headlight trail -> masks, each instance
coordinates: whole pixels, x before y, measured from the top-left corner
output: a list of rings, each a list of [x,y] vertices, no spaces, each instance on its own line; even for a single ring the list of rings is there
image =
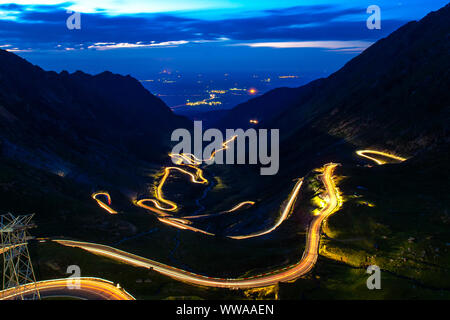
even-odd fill
[[[164,223],[177,228],[185,230],[190,230],[196,232],[202,233],[206,235],[213,236],[215,235],[213,234],[200,229],[190,226],[190,225],[179,222],[179,220],[175,218],[176,219],[170,218],[158,218],[158,220]]]
[[[197,160],[193,155],[189,154],[169,154],[170,157],[174,159],[175,159],[175,164],[180,165],[190,165],[197,166],[202,164],[202,162],[201,160]]]
[[[20,243],[22,244],[18,244],[6,247],[0,248],[0,254],[2,254],[7,251],[16,247],[26,244],[27,243]]]
[[[227,211],[224,212],[229,213],[239,210],[242,207],[246,205],[250,205],[251,206],[255,204],[255,202],[251,201],[246,201],[242,202],[235,206],[231,209]]]
[[[148,202],[152,202],[155,206],[159,206],[159,204],[156,200],[152,199],[142,199],[135,202],[135,205],[154,212],[160,216],[165,217],[170,215],[156,208],[151,206],[148,206],[144,203]]]
[[[371,156],[366,155],[368,154],[372,154],[377,155],[384,157],[389,158],[400,161],[402,162],[408,160],[405,158],[401,157],[391,154],[384,152],[373,150],[359,150],[355,153],[359,156],[366,158],[375,162],[379,165],[382,165],[387,163],[387,161]]]
[[[320,238],[321,227],[324,220],[337,210],[341,204],[339,194],[334,184],[333,177],[333,173],[337,164],[330,163],[325,166],[322,176],[322,181],[326,189],[327,197],[327,203],[317,216],[314,216],[308,231],[304,253],[300,261],[293,265],[270,272],[246,278],[238,278],[234,279],[224,278],[214,278],[194,273],[167,265],[111,247],[99,244],[67,240],[53,240],[56,242],[66,246],[81,248],[92,253],[135,266],[151,269],[165,275],[177,280],[192,284],[204,286],[228,288],[250,288],[270,286],[282,282],[291,281],[297,279],[311,270],[317,261]],[[297,193],[302,182],[299,179],[293,193]],[[288,207],[292,206],[293,199],[292,195],[285,209],[289,212]]]
[[[109,206],[111,203],[111,198],[108,192],[97,192],[92,194],[92,198],[96,201],[100,207],[107,211],[111,214],[117,214],[117,211],[116,211]],[[102,201],[96,198],[101,195],[104,196],[108,199],[107,200],[108,204],[106,204]]]
[[[189,220],[182,218],[175,218],[171,217],[170,220],[173,221],[177,222],[187,225],[189,225],[193,223]]]
[[[217,152],[222,151],[228,148],[228,144],[235,140],[238,136],[234,136],[223,143],[222,148],[214,151],[209,159],[203,160],[197,159],[193,154],[170,154],[171,157],[177,159],[176,163],[182,165],[195,169],[195,175],[187,170],[177,167],[165,167],[163,175],[155,191],[155,199],[142,199],[135,201],[135,205],[150,211],[156,213],[159,221],[171,226],[184,230],[188,230],[202,233],[206,235],[214,236],[214,234],[191,226],[192,222],[188,220],[234,212],[247,205],[255,205],[254,201],[245,201],[238,204],[230,210],[210,215],[187,216],[178,218],[169,213],[174,212],[178,210],[178,205],[174,202],[164,198],[162,190],[172,170],[173,171],[178,171],[191,177],[191,183],[200,184],[207,184],[208,180],[204,178],[202,169],[197,166],[208,160],[212,160],[215,156]],[[288,203],[282,214],[274,226],[267,230],[255,234],[240,236],[232,236],[229,238],[238,239],[245,239],[264,235],[273,231],[287,218],[292,207],[292,205],[301,187],[302,179],[296,185]],[[97,196],[102,195],[107,197],[108,204],[111,204],[111,198],[108,192],[97,192],[91,196],[97,201],[100,206],[112,214],[116,214],[117,212],[101,201],[97,199]],[[189,163],[184,165],[183,160]],[[151,202],[153,206],[146,205]]]
[[[33,293],[36,288],[39,292],[41,297],[53,297],[57,296],[72,297],[81,299],[100,300],[136,300],[133,296],[124,290],[117,287],[110,281],[98,278],[88,277],[84,277],[80,278],[71,278],[47,280],[20,286],[0,291],[0,300],[13,300],[22,296],[25,297],[28,295]],[[73,287],[75,284],[79,285],[79,288]]]
[[[196,165],[196,166],[201,164],[204,162],[212,161],[217,153],[222,151],[228,149],[228,144],[235,140],[237,138],[237,134],[223,143],[221,149],[215,150],[212,152],[210,158],[206,159],[200,159],[198,158],[194,155],[190,153],[174,154],[169,154],[169,156],[178,159],[176,164],[182,164],[184,159],[187,164]]]
[[[205,162],[212,160],[218,152],[222,151],[228,148],[228,144],[235,140],[238,136],[234,136],[223,143],[221,149],[215,150],[212,152],[209,159],[198,159],[192,154],[169,154],[170,157],[174,159],[176,164],[192,168],[196,171],[195,175],[184,169],[177,167],[165,167],[163,176],[160,181],[156,189],[155,196],[156,199],[142,199],[134,203],[138,206],[158,214],[158,220],[171,226],[184,230],[189,230],[202,233],[208,235],[215,235],[213,234],[189,225],[193,222],[187,221],[191,217],[174,218],[171,214],[161,213],[164,212],[174,212],[178,210],[178,206],[175,202],[168,200],[163,197],[163,188],[172,170],[178,171],[191,177],[191,182],[198,184],[207,184],[208,180],[203,175],[203,170],[198,167]],[[237,210],[246,204],[254,204],[254,202],[246,201],[236,206],[228,212],[236,211]],[[155,207],[150,207],[144,203],[151,202]]]
[[[282,213],[277,221],[274,226],[266,230],[248,235],[234,236],[229,236],[229,238],[241,240],[243,239],[247,239],[264,235],[269,233],[273,231],[279,227],[283,222],[285,220],[286,220],[293,207],[293,205],[303,183],[303,179],[299,179],[296,184],[286,205]]]
[[[228,148],[228,144],[234,141],[237,137],[237,134],[223,143],[221,148],[212,152],[210,158],[205,160],[201,160],[197,158],[192,154],[170,154],[168,155],[176,160],[176,164],[192,168],[195,170],[195,175],[187,170],[173,166],[164,168],[164,173],[155,191],[155,199],[141,199],[135,202],[135,205],[150,211],[156,213],[159,221],[171,226],[184,230],[188,230],[213,236],[215,234],[191,226],[192,222],[187,219],[194,219],[234,212],[247,205],[255,205],[254,201],[245,201],[238,204],[228,211],[221,212],[214,214],[207,215],[187,216],[179,218],[175,217],[170,213],[178,210],[178,205],[174,202],[164,198],[163,193],[163,188],[172,170],[173,171],[178,171],[191,177],[191,183],[200,184],[207,184],[208,180],[203,175],[203,170],[198,167],[202,163],[213,159],[217,153]],[[302,183],[300,179],[295,187],[288,203],[282,214],[274,226],[267,230],[249,235],[235,236],[229,237],[235,239],[246,239],[264,235],[271,232],[277,228],[288,216]],[[112,214],[118,213],[102,201],[97,199],[97,196],[102,195],[107,197],[108,204],[111,204],[111,198],[108,192],[98,192],[91,195],[95,199],[101,207]],[[146,205],[151,202],[153,206]]]
[[[245,206],[252,206],[256,203],[253,201],[245,201],[238,204],[231,209],[229,210],[213,214],[207,214],[191,216],[183,216],[184,219],[195,219],[209,217],[217,216],[222,214],[234,212]]]
[[[177,204],[171,201],[164,198],[162,190],[166,181],[172,170],[178,171],[191,177],[191,182],[198,184],[205,184],[209,182],[203,177],[203,173],[201,169],[195,167],[196,173],[195,175],[188,171],[181,168],[175,167],[166,167],[164,170],[164,174],[156,189],[156,199],[144,199],[140,200],[135,204],[146,209],[150,208],[142,203],[145,202],[152,202],[157,209],[165,211],[173,212],[177,210],[178,208]],[[163,203],[169,207],[164,207],[159,204],[159,202]]]

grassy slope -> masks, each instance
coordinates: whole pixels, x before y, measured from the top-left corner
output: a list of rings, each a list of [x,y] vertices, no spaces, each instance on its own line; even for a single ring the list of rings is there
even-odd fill
[[[448,172],[445,161],[436,156],[425,163],[410,163],[369,167],[345,165],[338,169],[339,186],[345,197],[345,206],[328,220],[321,243],[321,258],[312,273],[292,284],[280,284],[279,297],[283,299],[308,298],[360,298],[364,299],[433,298],[449,298],[449,281],[447,275],[450,263],[448,246],[449,236],[448,194],[443,190],[448,190]],[[131,234],[116,229],[124,223],[131,223],[138,228],[134,234],[156,228],[153,233],[123,242],[118,247],[156,260],[210,275],[223,276],[249,274],[271,270],[277,265],[286,265],[298,259],[304,245],[304,227],[314,206],[308,199],[313,199],[323,191],[316,172],[307,176],[305,185],[296,205],[296,213],[269,237],[245,241],[232,241],[181,231],[162,225],[144,211],[126,207],[127,199],[114,198],[117,205],[126,209],[118,216],[109,216],[87,197],[88,191],[54,175],[46,174],[16,163],[2,161],[0,183],[2,200],[6,208],[16,208],[20,212],[41,211],[44,215],[36,218],[40,228],[33,231],[33,235],[46,236],[56,234],[54,226],[58,225],[57,234],[111,244]],[[226,290],[205,289],[179,283],[151,272],[152,282],[137,283],[136,275],[145,280],[148,271],[124,265],[74,249],[45,244],[32,250],[33,259],[38,259],[38,278],[43,279],[64,276],[63,267],[72,264],[81,264],[87,275],[103,277],[120,283],[139,298],[166,298],[176,296],[193,296],[203,298],[227,298],[230,292]],[[237,178],[214,169],[220,176],[220,182],[204,204],[217,209],[229,207],[241,197],[233,197],[234,190],[241,190],[240,196],[247,197],[252,194],[247,179]],[[382,291],[369,291],[364,284],[368,276],[364,269],[371,264],[376,264],[382,268]],[[257,217],[277,216],[279,210],[274,207],[271,214],[259,215],[258,210],[236,214],[242,221]],[[46,187],[37,194],[35,186],[46,180]],[[262,297],[274,298],[273,291],[268,290]],[[284,197],[273,197],[278,207]],[[271,205],[265,204],[260,208],[264,211],[269,210]],[[240,298],[256,295],[241,292]],[[154,294],[155,286],[162,289]],[[263,199],[269,195],[258,193]],[[60,267],[54,268],[54,261]]]
[[[294,283],[280,286],[280,298],[305,298],[309,299],[322,298],[353,299],[450,299],[450,280],[447,275],[450,270],[450,252],[449,248],[450,230],[448,183],[448,170],[445,164],[445,154],[426,162],[368,167],[343,166],[336,173],[343,177],[339,187],[344,194],[345,203],[341,210],[329,218],[322,237],[319,262],[311,275]],[[369,291],[365,283],[369,275],[365,272],[367,265],[377,264],[382,270],[382,290]]]
[[[187,231],[183,231],[161,224],[151,215],[144,210],[135,207],[118,191],[110,190],[113,200],[112,207],[119,210],[119,215],[110,215],[98,207],[90,197],[90,187],[75,183],[70,179],[64,178],[15,162],[2,159],[0,174],[0,195],[5,211],[11,210],[14,214],[36,212],[35,221],[38,227],[30,232],[36,237],[62,236],[81,240],[108,244],[165,263],[212,276],[236,276],[266,272],[277,266],[284,266],[298,260],[303,250],[304,234],[295,223],[269,236],[254,240],[237,241],[211,237]],[[85,275],[96,276],[119,282],[132,293],[139,292],[139,286],[147,288],[146,284],[138,284],[129,279],[135,279],[136,268],[127,266],[73,249],[54,245],[38,245],[31,253],[33,259],[38,259],[38,279],[47,279],[65,276],[63,269],[71,264],[83,265],[82,269],[89,271]],[[181,284],[181,289],[170,279],[157,275],[171,284],[166,287],[164,296],[144,293],[140,298],[161,298],[173,296],[195,296],[205,298],[226,298],[230,293],[225,290],[219,296],[214,289],[201,289]],[[233,190],[242,190],[235,183],[246,185],[240,178],[223,188],[219,183],[217,191],[212,192],[205,204],[209,210],[209,203],[216,203],[214,209],[220,210],[231,207],[252,192],[248,190],[233,197],[224,196],[222,191],[229,195],[237,193]],[[180,203],[187,204],[192,201],[192,197],[186,196],[183,191],[192,185],[186,177],[176,176],[171,178],[166,190],[169,195],[178,195]],[[259,210],[264,212],[265,222],[254,226],[250,230],[255,231],[273,223],[273,219],[279,214],[279,207],[288,195],[290,190],[290,185],[285,194],[278,196],[273,207],[262,206]],[[241,211],[234,216],[239,220],[251,219],[252,213],[247,213],[243,219]],[[128,223],[135,227],[136,231],[130,231],[127,227]],[[183,207],[181,213],[189,213],[189,207]],[[133,239],[137,234],[153,231]],[[48,267],[56,262],[57,268]],[[291,229],[297,232],[291,233],[284,232]],[[273,213],[265,212],[272,207]],[[101,266],[108,261],[106,267]],[[231,178],[222,176],[226,180]]]
[[[50,242],[45,243],[35,243],[30,246],[30,253],[33,258],[33,263],[37,279],[42,280],[57,278],[64,278],[70,276],[65,272],[68,265],[78,265],[81,270],[81,276],[86,277],[91,276],[103,278],[118,283],[137,299],[164,299],[175,298],[198,299],[215,299],[224,298],[229,299],[244,298],[243,292],[234,292],[226,290],[214,289],[207,289],[182,283],[161,275],[159,273],[142,268],[139,268],[116,262],[106,258],[97,256],[80,249],[66,247]]]

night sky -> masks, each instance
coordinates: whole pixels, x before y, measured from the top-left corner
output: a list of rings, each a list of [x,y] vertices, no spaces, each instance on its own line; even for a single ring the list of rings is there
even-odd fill
[[[45,69],[58,71],[65,70],[70,72],[81,70],[91,73],[98,73],[107,70],[124,74],[129,74],[144,80],[149,74],[167,70],[176,70],[182,73],[223,73],[282,72],[304,73],[319,76],[333,72],[376,40],[384,37],[410,20],[418,20],[428,13],[445,5],[447,1],[430,0],[426,1],[351,1],[321,0],[317,1],[271,0],[246,1],[226,0],[100,1],[83,0],[70,2],[56,1],[19,1],[0,4],[0,47],[14,52]],[[381,9],[381,30],[369,30],[366,26],[366,20],[369,16],[366,10],[369,5],[378,5]],[[81,12],[81,30],[70,30],[66,27],[67,9]]]

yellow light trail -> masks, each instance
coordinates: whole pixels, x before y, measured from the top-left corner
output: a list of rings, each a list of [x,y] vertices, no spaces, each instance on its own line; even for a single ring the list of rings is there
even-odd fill
[[[184,218],[185,217],[181,218],[175,218],[171,217],[170,220],[173,221],[177,222],[187,225],[189,225],[193,223],[191,221]]]
[[[142,199],[134,203],[138,206],[156,213],[159,215],[158,220],[169,225],[185,230],[189,230],[209,235],[214,235],[210,233],[194,227],[190,226],[191,222],[187,223],[186,224],[187,218],[181,219],[175,218],[169,214],[163,213],[163,211],[168,212],[174,212],[178,210],[178,206],[175,202],[168,200],[163,197],[163,187],[169,176],[172,171],[178,171],[191,177],[191,182],[198,184],[207,184],[208,180],[203,175],[203,170],[198,167],[200,165],[204,162],[212,160],[218,152],[222,151],[228,148],[228,144],[235,140],[238,136],[233,136],[222,144],[222,148],[212,152],[210,158],[205,160],[196,158],[193,154],[169,154],[170,157],[174,159],[177,165],[183,165],[191,168],[196,171],[195,175],[187,170],[177,167],[165,167],[163,176],[160,181],[156,189],[155,196],[156,199]],[[155,207],[148,206],[145,202],[151,202]],[[163,206],[159,203],[162,203],[166,206]]]
[[[286,206],[275,225],[268,229],[263,231],[248,235],[234,236],[229,236],[229,238],[241,240],[243,239],[247,239],[264,235],[269,233],[273,231],[279,227],[287,218],[293,207],[293,205],[303,183],[303,179],[299,179],[296,184],[292,192],[288,202]]]
[[[295,280],[310,271],[314,266],[317,261],[321,227],[323,222],[333,213],[338,209],[341,204],[339,194],[333,180],[333,173],[337,164],[326,164],[322,177],[322,181],[326,189],[327,197],[327,205],[321,210],[319,215],[315,216],[309,227],[306,242],[306,246],[301,260],[296,264],[270,272],[246,278],[228,279],[230,278],[214,278],[201,275],[167,265],[111,247],[98,244],[67,240],[53,240],[56,242],[66,246],[77,247],[98,255],[106,257],[135,266],[148,268],[177,280],[193,284],[205,286],[229,288],[251,288],[268,286],[283,282]]]
[[[109,206],[111,203],[111,198],[108,192],[97,192],[92,194],[92,198],[96,201],[100,207],[107,211],[111,214],[117,214],[117,211],[116,211]],[[97,195],[98,196],[101,195],[106,196],[108,204],[108,205],[101,201],[102,200],[97,199]]]
[[[191,183],[202,184],[207,184],[208,180],[204,178],[202,169],[195,167],[205,161],[198,159],[192,154],[170,154],[169,156],[177,159],[177,164],[183,164],[183,160],[188,162],[187,166],[195,169],[196,173],[195,175],[188,171],[177,167],[164,167],[164,174],[156,190],[156,200],[152,199],[144,199],[137,202],[137,205],[146,209],[150,208],[142,203],[145,202],[151,202],[155,205],[157,209],[167,211],[173,212],[177,210],[178,206],[173,202],[169,200],[164,199],[162,190],[165,183],[172,170],[178,171],[185,174],[191,176]],[[237,136],[233,136],[233,137],[223,143],[222,148],[213,152],[208,160],[212,160],[217,152],[227,149],[227,144],[235,140]],[[158,201],[166,204],[168,208],[161,206]]]
[[[156,200],[152,199],[142,199],[140,200],[135,202],[135,205],[143,208],[154,212],[161,216],[168,216],[170,215],[154,207],[148,206],[144,203],[147,202],[152,202],[155,206],[159,206],[159,204]]]
[[[158,218],[158,220],[164,223],[177,228],[184,230],[188,230],[201,233],[210,236],[214,236],[214,234],[210,233],[205,231],[191,226],[180,222],[179,221],[177,218]]]
[[[207,217],[215,216],[223,214],[228,213],[234,212],[247,205],[252,206],[256,203],[252,201],[245,201],[238,204],[231,209],[226,211],[221,212],[214,214],[207,214],[191,216],[185,216],[182,218],[187,219],[193,219]]]
[[[193,155],[188,156],[187,154],[169,154],[170,157],[174,159],[175,159],[175,164],[180,165],[190,165],[197,166],[202,164],[202,162],[197,160],[193,158]]]
[[[360,156],[371,160],[375,162],[380,165],[386,164],[388,162],[386,161],[369,156],[366,154],[371,154],[378,155],[400,161],[403,161],[401,162],[408,160],[405,158],[401,157],[391,154],[384,152],[373,150],[358,150],[360,151],[356,151],[356,154]]]
[[[163,176],[160,181],[156,189],[155,195],[156,199],[141,199],[135,202],[135,205],[158,214],[158,220],[168,225],[184,230],[188,230],[202,233],[206,235],[214,236],[214,234],[191,226],[192,222],[186,219],[193,219],[212,215],[185,216],[181,218],[177,218],[168,213],[177,211],[178,207],[176,203],[164,198],[162,189],[172,170],[178,171],[191,177],[191,182],[198,184],[207,184],[208,180],[204,178],[202,169],[196,167],[206,160],[212,160],[218,152],[222,151],[228,148],[228,144],[238,137],[234,136],[222,144],[222,148],[214,151],[211,155],[209,159],[205,160],[201,160],[190,154],[171,154],[169,155],[177,160],[177,164],[186,166],[196,170],[195,175],[188,171],[178,167],[165,167]],[[270,229],[250,235],[229,237],[235,239],[245,239],[255,237],[269,233],[277,228],[287,217],[290,211],[293,202],[296,197],[301,186],[301,179],[295,186],[288,204],[276,224]],[[92,197],[97,201],[100,206],[112,214],[117,212],[112,209],[101,201],[95,198],[99,195],[107,196],[109,205],[111,201],[110,195],[106,192],[96,192]],[[246,205],[255,205],[254,201],[243,201],[229,210],[214,215],[226,213],[234,212]],[[147,205],[147,202],[153,203],[154,207]],[[184,159],[189,164],[183,164]],[[159,203],[166,204],[163,206]]]
[[[18,247],[22,245],[23,245],[27,244],[25,243],[26,242],[14,245],[1,248],[0,249],[0,254],[4,254],[2,253],[6,252],[11,249]]]
[[[215,150],[211,153],[211,155],[209,159],[198,159],[195,155],[188,153],[184,153],[180,155],[178,154],[173,155],[171,154],[170,156],[178,157],[182,157],[183,159],[187,161],[188,164],[195,165],[199,165],[205,162],[213,160],[215,156],[217,153],[222,151],[228,149],[228,144],[235,140],[237,138],[237,134],[223,143],[221,149]],[[182,163],[177,163],[180,164]]]
[[[0,292],[0,300],[12,300],[16,298],[30,294],[36,289],[39,291],[41,297],[52,296],[61,296],[74,297],[82,299],[93,298],[97,300],[136,300],[133,296],[124,290],[115,286],[112,281],[91,277],[82,277],[78,278],[73,278],[55,279],[36,282],[36,288],[34,283],[22,285],[21,286],[7,289]],[[70,288],[75,284],[79,284],[81,288]]]
[[[158,209],[172,212],[177,210],[178,206],[173,202],[169,200],[164,199],[162,190],[165,183],[172,170],[178,171],[190,176],[192,183],[201,184],[205,184],[209,182],[203,177],[202,169],[197,168],[197,173],[195,175],[188,171],[177,167],[166,167],[164,170],[164,174],[156,190],[156,197],[157,201],[153,199],[145,199],[138,201],[137,205],[142,207],[148,209],[148,206],[142,206],[142,200],[152,202]],[[168,208],[163,207],[159,205],[158,201],[163,203],[169,206]]]
[[[229,213],[232,212],[239,210],[242,207],[246,205],[251,205],[251,206],[255,204],[255,202],[251,201],[246,201],[242,202],[238,204],[231,209],[225,212]]]

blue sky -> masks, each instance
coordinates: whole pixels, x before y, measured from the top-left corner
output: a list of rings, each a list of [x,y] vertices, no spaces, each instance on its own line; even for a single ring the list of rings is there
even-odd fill
[[[420,19],[429,12],[443,6],[448,2],[436,0],[385,1],[287,0],[254,0],[250,1],[234,0],[127,0],[31,1],[24,0],[12,2],[0,1],[0,48],[13,51],[45,69],[74,71],[79,70],[96,73],[106,70],[135,76],[142,79],[148,74],[165,69],[178,70],[183,73],[272,72],[289,72],[313,74],[319,76],[334,71],[375,41],[387,35],[408,21]],[[366,28],[366,7],[375,4],[381,8],[382,20],[382,30],[370,30]],[[67,9],[81,12],[81,30],[70,30],[66,27]]]

